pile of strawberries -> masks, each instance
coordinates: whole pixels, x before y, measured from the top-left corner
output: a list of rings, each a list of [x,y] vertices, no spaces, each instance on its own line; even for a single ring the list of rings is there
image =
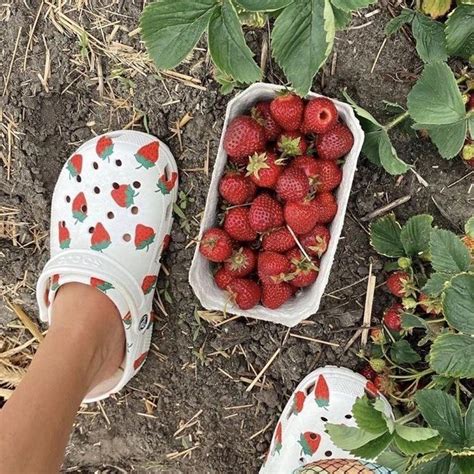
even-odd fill
[[[319,259],[326,250],[330,239],[330,233],[327,226],[335,217],[338,206],[333,193],[343,179],[339,162],[353,147],[353,136],[347,126],[339,121],[337,110],[332,101],[323,97],[306,101],[292,93],[286,92],[271,100],[259,102],[252,109],[250,115],[237,116],[228,125],[224,138],[224,148],[228,155],[228,167],[219,184],[219,191],[226,207],[222,228],[216,227],[207,230],[200,241],[200,250],[204,257],[219,264],[214,276],[217,287],[229,292],[234,303],[242,309],[250,309],[261,302],[266,308],[275,309],[286,303],[299,289],[312,285],[318,277]]]

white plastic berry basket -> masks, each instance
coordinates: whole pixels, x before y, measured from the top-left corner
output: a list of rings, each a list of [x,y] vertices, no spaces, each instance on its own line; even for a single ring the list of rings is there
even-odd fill
[[[197,246],[191,266],[189,276],[189,281],[196,295],[205,309],[221,311],[226,307],[228,312],[236,315],[269,321],[292,327],[316,313],[319,308],[321,299],[327,284],[343,225],[348,201],[359,155],[364,141],[364,134],[351,106],[333,99],[340,116],[354,135],[354,144],[342,167],[343,173],[343,179],[335,194],[338,204],[338,211],[333,221],[330,225],[331,239],[326,253],[322,256],[318,278],[314,284],[301,292],[278,309],[272,310],[260,305],[250,310],[243,310],[228,302],[228,297],[225,291],[218,288],[214,281],[210,263],[201,255]],[[247,113],[254,104],[259,101],[272,99],[284,87],[265,83],[256,83],[240,93],[228,103],[224,125],[201,225],[199,239],[207,228],[214,227],[219,197],[218,186],[220,179],[224,173],[227,162],[227,155],[223,146],[223,137],[229,122],[236,116]],[[310,92],[308,98],[322,97],[321,95]]]

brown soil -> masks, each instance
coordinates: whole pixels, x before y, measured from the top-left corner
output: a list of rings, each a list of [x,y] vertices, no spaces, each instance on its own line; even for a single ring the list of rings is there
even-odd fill
[[[79,38],[62,25],[60,12],[43,3],[26,58],[29,34],[42,1],[8,1],[0,6],[0,92],[8,81],[4,97],[0,97],[0,156],[11,157],[11,176],[7,176],[7,166],[0,167],[0,205],[18,210],[16,244],[9,238],[0,239],[0,281],[3,291],[19,302],[32,317],[37,314],[33,290],[38,274],[47,259],[48,208],[56,177],[69,154],[82,142],[96,134],[126,126],[148,130],[168,142],[181,168],[181,189],[187,191],[187,221],[176,219],[172,234],[173,241],[164,262],[171,275],[162,279],[160,294],[169,293],[173,303],[164,302],[168,316],[157,309],[160,318],[153,337],[156,348],[138,377],[120,394],[99,406],[90,406],[78,417],[64,466],[72,471],[128,472],[147,468],[155,472],[209,473],[256,472],[267,449],[277,417],[297,383],[317,365],[336,364],[354,368],[357,364],[358,341],[345,354],[342,348],[361,324],[365,281],[371,261],[379,283],[384,281],[383,262],[368,245],[367,223],[359,220],[366,214],[406,194],[412,199],[395,211],[402,220],[415,213],[432,213],[437,224],[457,231],[472,211],[471,177],[451,187],[447,186],[468,173],[460,160],[443,161],[430,143],[402,133],[393,134],[401,158],[415,165],[417,171],[430,185],[423,187],[412,172],[396,179],[361,158],[335,263],[321,310],[293,332],[341,344],[339,349],[287,336],[286,327],[240,319],[216,328],[194,316],[199,304],[186,281],[194,247],[188,243],[198,233],[198,216],[204,207],[209,176],[198,169],[203,167],[209,143],[211,168],[218,144],[226,104],[230,97],[221,95],[212,78],[212,70],[204,49],[196,49],[189,62],[177,70],[198,79],[199,89],[167,76],[160,77],[142,56],[134,58],[128,53],[142,51],[138,36],[127,34],[136,29],[143,1],[65,1],[61,11],[103,42],[117,27],[112,41],[131,47],[130,52],[122,47],[112,58],[90,42],[91,48],[81,48]],[[352,26],[366,26],[337,34],[335,70],[331,76],[332,57],[312,88],[331,97],[341,97],[345,87],[355,100],[385,121],[389,116],[381,100],[405,104],[406,96],[421,67],[413,47],[401,34],[387,40],[372,73],[373,64],[385,37],[383,28],[391,16],[382,3],[376,16],[354,18]],[[280,346],[283,350],[265,374],[263,385],[248,393],[242,378],[252,379]],[[0,301],[0,339],[18,331],[5,325],[14,317]],[[194,118],[181,130],[182,148],[172,129],[187,112]],[[382,287],[377,291],[374,312],[376,319],[388,299]],[[273,64],[268,64],[266,81],[282,84],[282,77]],[[52,68],[45,88],[39,77],[43,73],[48,49]],[[180,426],[197,414],[196,423],[175,435]],[[261,32],[250,32],[248,36],[259,48]],[[147,417],[145,399],[157,405]],[[13,294],[13,286],[23,279],[26,271],[26,283]],[[194,447],[188,455],[175,457],[168,455]],[[449,221],[442,216],[431,197],[448,213]],[[7,130],[13,131],[10,155]]]

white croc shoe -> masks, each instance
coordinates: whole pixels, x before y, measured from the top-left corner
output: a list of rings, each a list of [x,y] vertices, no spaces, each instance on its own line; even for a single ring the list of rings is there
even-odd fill
[[[311,373],[301,382],[288,402],[277,424],[266,460],[259,474],[361,473],[388,473],[393,472],[366,460],[356,460],[350,453],[335,446],[325,431],[325,423],[345,424],[349,426],[356,426],[352,413],[352,407],[358,397],[362,397],[367,389],[375,396],[380,396],[384,403],[387,416],[393,416],[389,403],[377,390],[373,384],[368,386],[364,377],[348,369],[330,366],[326,366]]]
[[[42,321],[50,323],[52,302],[59,287],[68,282],[79,282],[91,285],[102,291],[114,302],[122,317],[126,336],[126,354],[122,366],[112,378],[91,390],[83,402],[99,401],[120,390],[138,371],[146,359],[152,335],[152,301],[160,263],[161,252],[168,239],[172,223],[172,207],[176,199],[178,173],[175,161],[167,146],[154,136],[135,131],[116,131],[93,139],[82,145],[68,160],[60,173],[52,199],[50,248],[51,256],[37,283],[37,297]]]

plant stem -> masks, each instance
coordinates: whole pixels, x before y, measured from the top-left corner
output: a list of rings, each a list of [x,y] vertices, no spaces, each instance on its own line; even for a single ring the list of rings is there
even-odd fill
[[[420,415],[420,413],[416,408],[415,410],[411,412],[397,420],[396,419],[397,423],[402,424],[409,423],[407,422],[411,421],[416,418]]]
[[[409,113],[408,111],[407,111],[402,114],[398,116],[393,120],[384,126],[385,131],[388,131],[403,121],[408,118],[410,114]]]

